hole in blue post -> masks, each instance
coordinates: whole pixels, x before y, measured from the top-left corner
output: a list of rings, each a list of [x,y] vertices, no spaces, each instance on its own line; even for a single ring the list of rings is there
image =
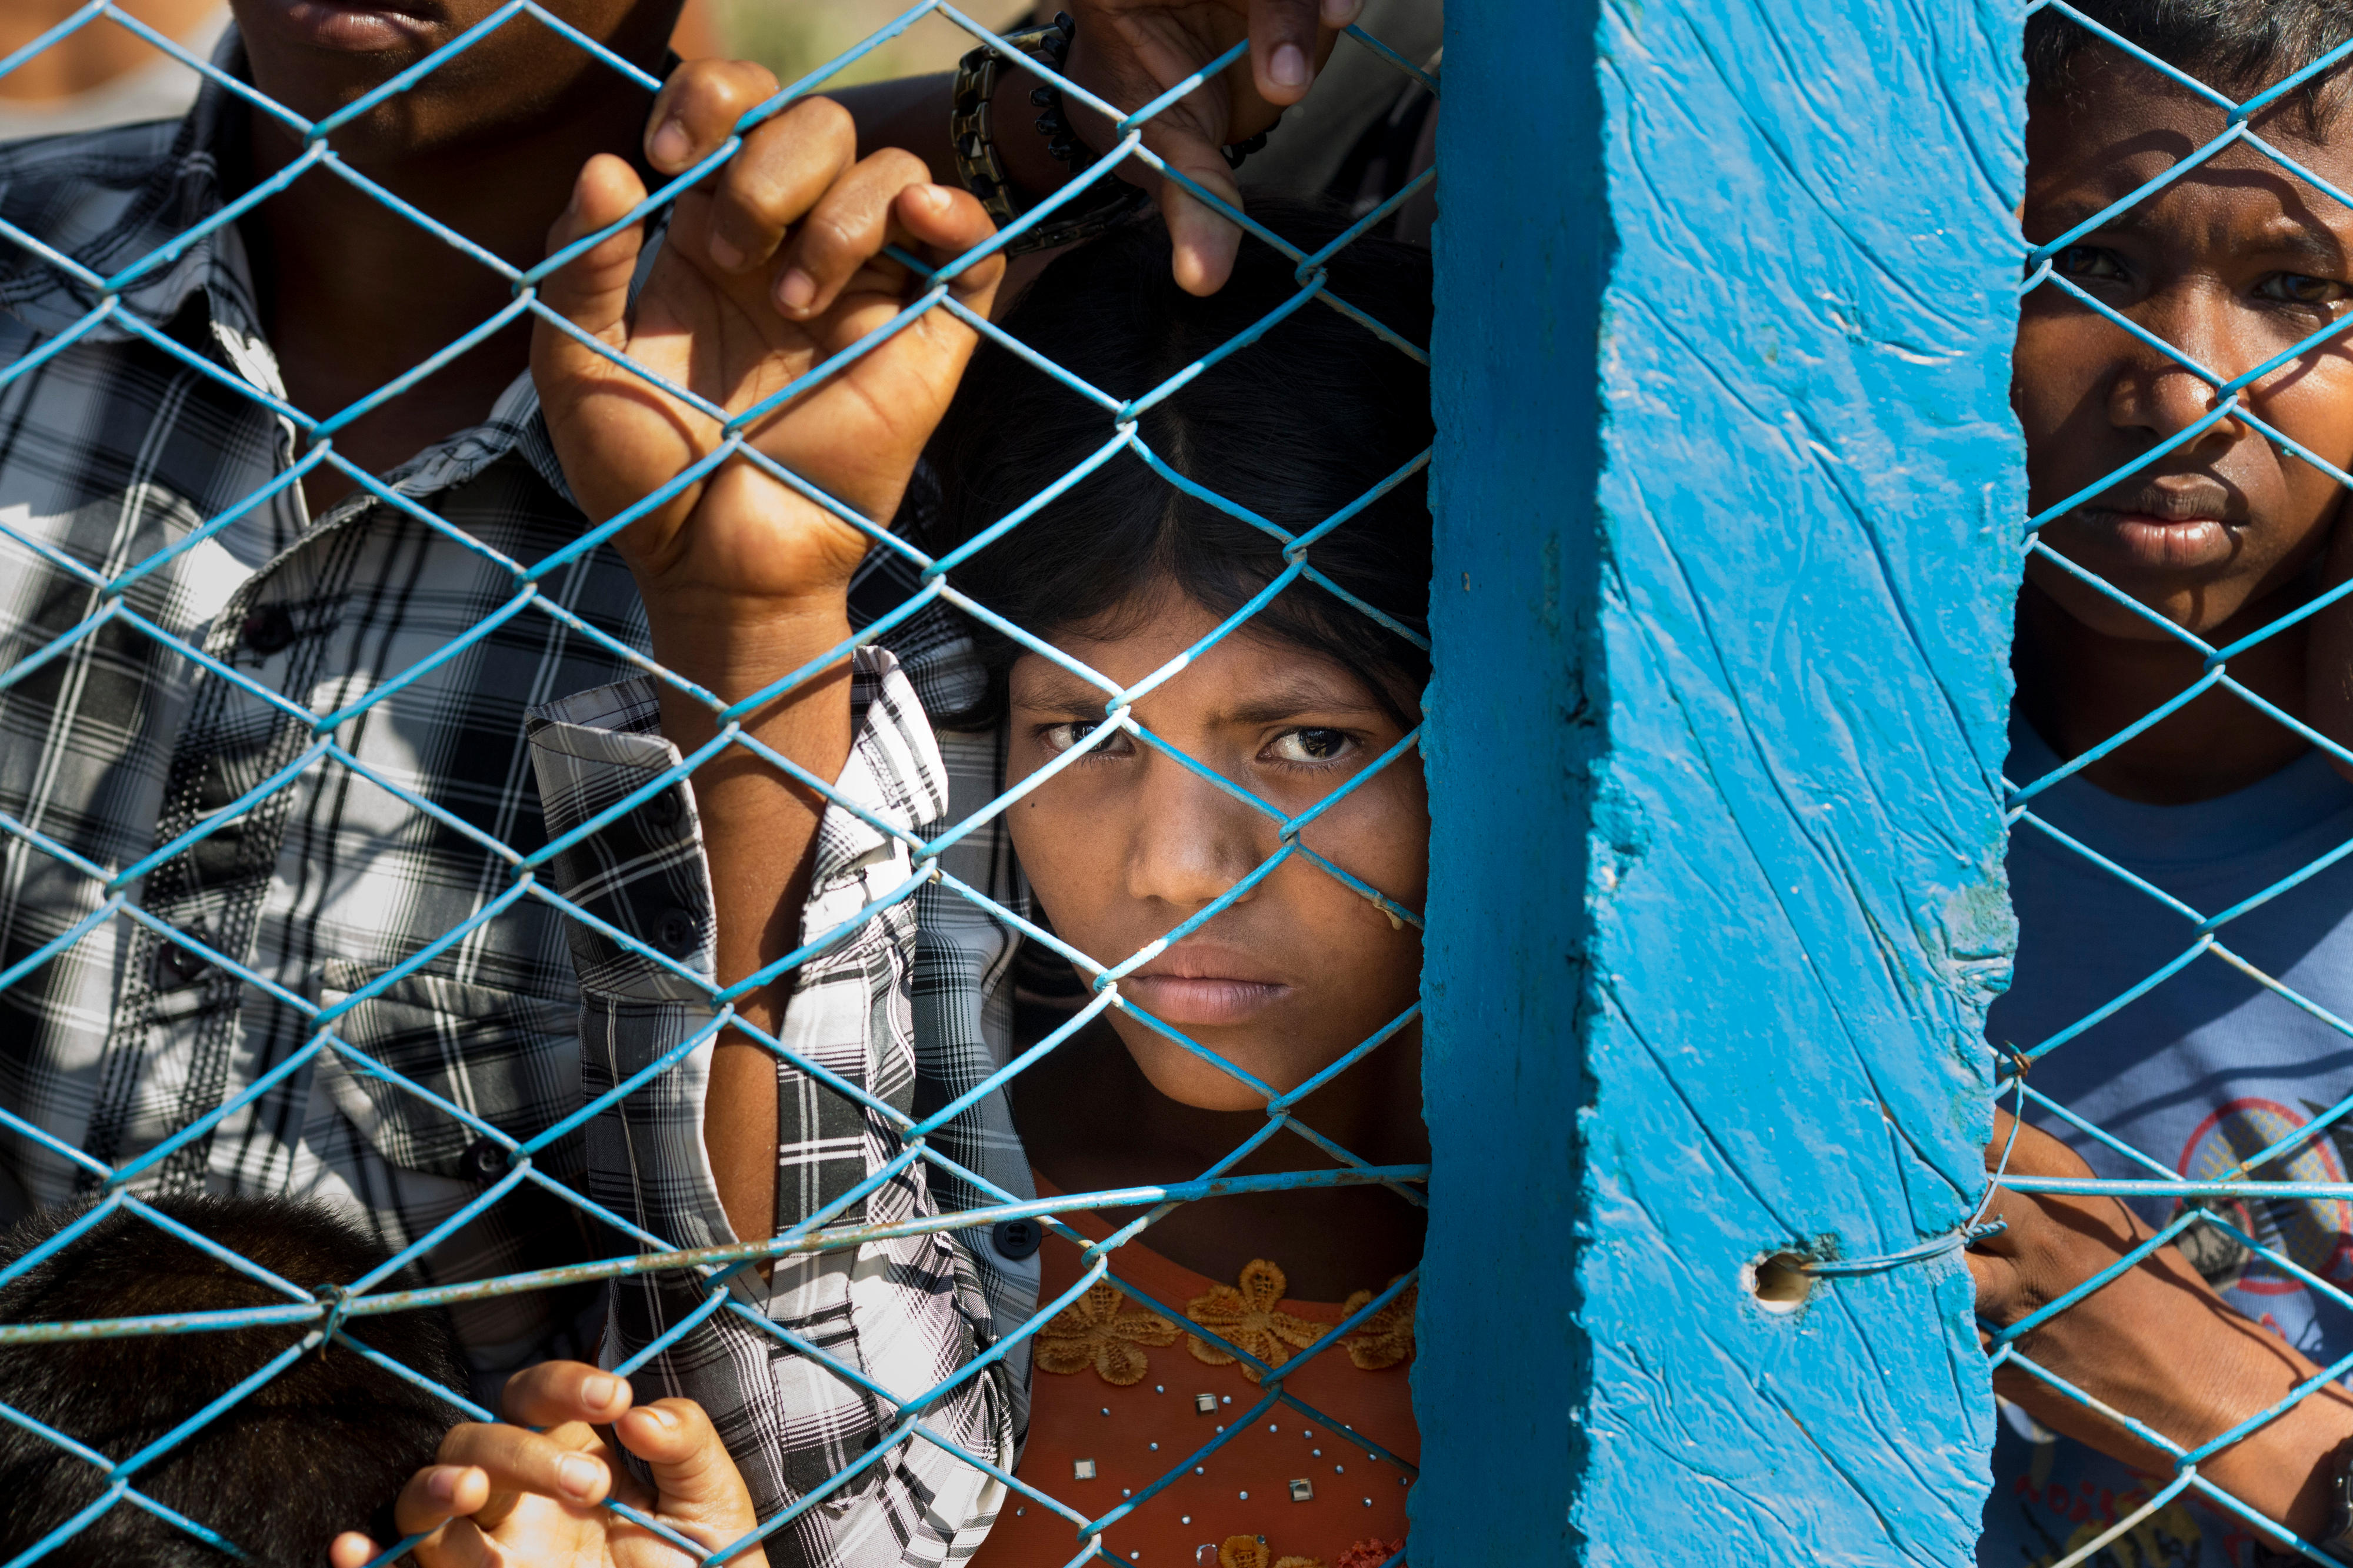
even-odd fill
[[[1778,1251],[1764,1256],[1743,1267],[1743,1285],[1764,1310],[1780,1316],[1796,1312],[1808,1301],[1814,1282],[1806,1270],[1807,1258],[1791,1251]]]

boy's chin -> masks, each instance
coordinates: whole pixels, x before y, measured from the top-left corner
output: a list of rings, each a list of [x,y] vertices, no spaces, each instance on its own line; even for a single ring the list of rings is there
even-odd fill
[[[2047,561],[2030,557],[2026,570],[2027,581],[2068,617],[2096,636],[2121,640],[2171,644],[2192,652],[2167,626],[2211,640],[2208,635],[2228,626],[2247,607],[2247,586],[2228,580],[2214,582],[2170,576],[2170,580],[2111,580],[2110,585],[2132,602],[2125,603]]]

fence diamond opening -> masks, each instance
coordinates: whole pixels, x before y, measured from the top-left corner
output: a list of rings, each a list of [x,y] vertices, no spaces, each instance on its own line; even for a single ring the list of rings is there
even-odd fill
[[[0,652],[0,695],[120,658],[175,663],[192,701],[237,708],[275,740],[250,787],[167,821],[152,847],[82,846],[39,818],[0,817],[16,880],[45,887],[46,932],[0,973],[0,993],[33,987],[51,966],[127,960],[202,980],[215,998],[271,1023],[242,1026],[258,1059],[189,1089],[188,1114],[164,1138],[132,1152],[68,1142],[16,1109],[0,1107],[0,1125],[100,1195],[87,1215],[0,1276],[4,1285],[121,1212],[245,1270],[284,1304],[178,1317],[0,1325],[0,1344],[298,1325],[302,1335],[165,1437],[137,1453],[109,1453],[4,1408],[102,1478],[101,1495],[14,1562],[34,1563],[113,1508],[142,1508],[218,1549],[235,1551],[234,1528],[169,1509],[141,1491],[142,1473],[327,1340],[422,1382],[368,1346],[372,1319],[431,1305],[465,1307],[655,1273],[690,1281],[701,1302],[619,1366],[630,1373],[719,1313],[732,1313],[890,1413],[881,1441],[758,1528],[768,1537],[907,1445],[932,1445],[1006,1484],[1010,1506],[1048,1510],[1069,1522],[1071,1563],[1106,1556],[1105,1531],[1257,1422],[1287,1407],[1318,1426],[1345,1430],[1286,1389],[1285,1378],[1414,1290],[1409,1272],[1279,1366],[1198,1323],[1187,1327],[1261,1374],[1259,1399],[1134,1497],[1111,1501],[1046,1479],[1013,1475],[926,1423],[942,1401],[1106,1279],[1146,1308],[1185,1321],[1180,1304],[1155,1301],[1120,1278],[1120,1248],[1176,1207],[1223,1193],[1333,1184],[1387,1183],[1418,1202],[1427,1166],[1371,1164],[1300,1119],[1303,1099],[1397,1037],[1417,1015],[1401,1015],[1308,1084],[1282,1094],[1123,997],[1119,984],[1160,945],[1099,964],[943,864],[956,845],[1064,764],[925,837],[856,805],[744,732],[744,717],[819,668],[730,706],[652,662],[626,609],[573,603],[580,565],[619,531],[728,460],[751,462],[823,506],[903,563],[916,591],[821,661],[828,667],[937,605],[969,614],[1102,690],[1105,718],[1070,759],[1125,735],[1246,801],[1275,825],[1281,846],[1251,876],[1160,940],[1183,938],[1292,859],[1315,866],[1408,925],[1420,917],[1309,848],[1301,833],[1347,792],[1292,816],[1147,731],[1133,707],[1184,661],[1123,688],[960,593],[956,568],[1043,504],[1043,496],[955,552],[934,558],[747,445],[745,428],[932,310],[947,311],[1019,354],[1027,352],[950,296],[948,281],[1121,170],[1142,165],[1179,183],[1294,264],[1297,295],[1264,321],[1144,397],[1114,398],[1050,363],[1039,366],[1103,411],[1103,459],[1131,452],[1166,479],[1282,541],[1285,570],[1192,652],[1240,628],[1279,593],[1321,593],[1420,640],[1319,573],[1315,545],[1429,459],[1414,453],[1377,489],[1310,529],[1288,532],[1252,511],[1250,495],[1208,495],[1137,435],[1139,415],[1297,310],[1338,310],[1406,355],[1424,352],[1326,287],[1324,262],[1429,184],[1427,172],[1328,246],[1306,252],[1188,181],[1143,144],[1142,127],[1244,52],[1240,45],[1133,112],[1105,102],[940,0],[927,0],[744,116],[739,134],[814,92],[851,61],[926,17],[939,16],[1116,123],[1119,142],[1079,179],[983,246],[939,268],[913,261],[924,290],[888,326],[734,416],[574,330],[538,298],[547,275],[618,228],[660,211],[737,151],[737,138],[653,193],[627,220],[525,268],[507,264],[339,159],[328,139],[502,26],[545,26],[638,89],[659,82],[531,0],[513,0],[457,40],[325,120],[303,120],[105,0],[97,0],[0,63],[3,75],[82,26],[124,26],[286,126],[302,143],[293,162],[151,252],[104,271],[8,224],[0,232],[76,289],[83,311],[0,373],[1,388],[99,332],[130,334],[291,432],[267,482],[132,559],[95,558],[0,511],[0,557],[71,587],[72,612]],[[304,176],[338,178],[507,279],[512,302],[407,373],[342,409],[301,408],[153,324],[125,303],[199,244]],[[501,329],[529,317],[554,325],[724,426],[718,447],[631,509],[556,546],[443,514],[339,451],[337,433]],[[774,965],[723,989],[685,943],[627,928],[555,890],[550,863],[631,814],[653,806],[731,748],[755,755],[858,814],[892,847],[901,874]],[[733,1011],[740,999],[845,942],[878,912],[927,890],[956,898],[1091,973],[1094,995],[1078,1015],[961,1099],[920,1117],[796,1050]],[[493,921],[533,904],[659,971],[711,1015],[689,1042],[523,1133],[480,1115],[467,1094],[405,1073],[352,1020],[373,1002],[436,976]],[[565,637],[683,691],[716,715],[717,738],[554,837],[485,825],[470,801],[440,798],[360,738],[452,658],[486,656],[516,637]],[[719,1248],[644,1230],[583,1192],[570,1147],[592,1121],[643,1090],[723,1030],[752,1040],[897,1144],[882,1166],[778,1236]],[[263,679],[237,650],[251,616],[290,612],[239,603],[232,624],[175,625],[168,584],[195,551],[323,468],[343,474],[377,507],[477,557],[491,592],[380,678],[322,690]],[[441,1211],[378,1270],[323,1286],[274,1277],[156,1210],[141,1193],[201,1180],[223,1131],[280,1107],[296,1081],[331,1070],[474,1178],[475,1194]],[[941,1142],[957,1119],[1108,1009],[1121,1008],[1248,1084],[1264,1100],[1265,1127],[1189,1183],[1026,1201],[952,1158]],[[730,1277],[758,1263],[1034,1216],[1083,1247],[1084,1277],[951,1378],[914,1394],[893,1394],[835,1354],[797,1339],[729,1293]],[[380,843],[460,838],[497,874],[424,946],[376,954],[342,987],[255,958],[251,931],[196,921],[173,868],[226,847],[295,791],[324,789],[364,799]],[[617,1256],[561,1258],[415,1289],[388,1289],[393,1277],[501,1205],[533,1199],[580,1215],[634,1245]],[[873,1222],[868,1199],[918,1166],[979,1195],[977,1207]],[[1282,1132],[1321,1151],[1312,1166],[1279,1174],[1229,1175],[1229,1168]],[[1090,1241],[1055,1216],[1103,1205],[1140,1211],[1105,1240]],[[1437,83],[1377,39],[1354,27],[1339,47],[1368,49],[1435,92]],[[613,1506],[706,1562],[725,1561],[742,1543],[710,1552],[616,1501]],[[1414,1474],[1399,1456],[1356,1440],[1387,1477]],[[1348,785],[1410,759],[1417,730]],[[453,1418],[496,1419],[470,1399],[445,1390]]]

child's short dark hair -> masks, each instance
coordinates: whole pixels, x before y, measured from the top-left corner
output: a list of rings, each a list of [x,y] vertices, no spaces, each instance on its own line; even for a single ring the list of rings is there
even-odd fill
[[[1356,500],[1428,446],[1432,431],[1427,366],[1321,300],[1312,300],[1140,416],[1137,434],[1176,471],[1293,532],[1310,528]],[[1220,616],[1237,609],[1285,567],[1278,539],[1171,484],[1134,454],[1122,451],[950,574],[973,597],[1037,636],[1091,623],[1165,581]],[[1203,299],[1173,283],[1166,231],[1153,222],[1118,229],[1056,258],[1003,320],[1013,338],[1113,397],[1138,398],[1296,300],[1295,264],[1263,243],[1246,238],[1229,284]],[[1083,463],[1113,433],[1112,414],[997,345],[983,343],[930,449],[944,489],[941,527],[923,542],[940,554],[992,525]],[[1311,547],[1311,564],[1352,594],[1419,633],[1427,619],[1432,532],[1424,475],[1414,473]],[[1377,693],[1418,694],[1429,673],[1428,653],[1315,586],[1298,582],[1252,618],[1255,630],[1329,657],[1373,679]],[[1325,263],[1329,290],[1419,346],[1429,342],[1432,271],[1428,250],[1369,236],[1346,245]],[[1346,212],[1282,202],[1254,204],[1251,213],[1303,249],[1319,249],[1349,226]],[[993,721],[1002,706],[1005,672],[1022,649],[984,627],[980,646],[993,675],[989,695],[971,712],[941,719],[954,727]]]
[[[2070,0],[2077,10],[2150,54],[2221,90],[2244,97],[2310,64],[2353,36],[2353,8],[2341,0]],[[2063,100],[2077,84],[2073,68],[2094,48],[2114,55],[2114,48],[2072,18],[2047,8],[2028,20],[2026,53],[2031,94]],[[2338,107],[2347,73],[2334,67],[2293,94],[2302,108],[2308,128],[2317,130]]]
[[[231,1540],[252,1564],[314,1568],[339,1531],[367,1527],[459,1418],[453,1406],[339,1345],[305,1355],[132,1478],[136,1489]],[[304,1335],[311,1324],[0,1345],[0,1401],[113,1459],[121,1461],[169,1433]],[[131,1213],[118,1210],[0,1289],[0,1321],[16,1323],[177,1314],[286,1303],[288,1297]],[[388,1256],[370,1236],[319,1204],[276,1197],[192,1194],[152,1199],[156,1210],[301,1288],[353,1281]],[[0,1426],[0,1562],[16,1556],[105,1493],[98,1468],[11,1420]],[[123,1500],[42,1559],[61,1568],[218,1568],[233,1561],[186,1531]],[[351,1337],[454,1390],[465,1385],[448,1315],[435,1309],[352,1321]],[[0,1268],[19,1259],[88,1211],[85,1205],[36,1214],[0,1237]]]

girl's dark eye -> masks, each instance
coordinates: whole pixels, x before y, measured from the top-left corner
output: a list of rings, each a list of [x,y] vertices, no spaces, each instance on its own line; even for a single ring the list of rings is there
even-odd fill
[[[1097,719],[1068,721],[1044,727],[1039,733],[1040,742],[1048,752],[1059,754],[1081,743],[1107,721]],[[1115,754],[1124,749],[1128,742],[1127,736],[1113,736],[1093,749],[1092,755],[1102,756]]]
[[[2305,274],[2278,273],[2265,279],[2256,287],[2259,297],[2277,301],[2309,306],[2323,306],[2341,301],[2348,297],[2348,286],[2340,281]]]
[[[1354,747],[1354,739],[1343,731],[1321,728],[1303,728],[1287,731],[1276,738],[1271,749],[1277,760],[1293,764],[1310,765],[1332,763],[1346,755]]]
[[[2118,280],[2126,276],[2120,260],[2113,252],[2095,247],[2075,245],[2064,247],[2051,259],[2053,269],[2060,274],[2073,279]]]

